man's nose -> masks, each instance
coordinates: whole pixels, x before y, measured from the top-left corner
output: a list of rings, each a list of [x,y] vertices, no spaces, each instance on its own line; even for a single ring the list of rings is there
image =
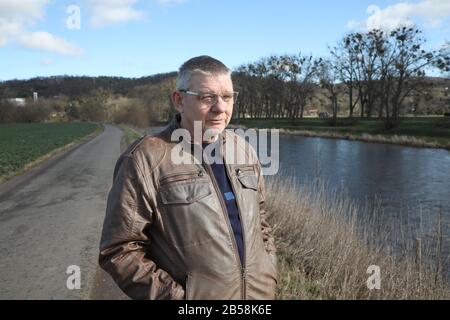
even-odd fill
[[[212,109],[214,112],[221,113],[225,112],[227,108],[228,104],[223,100],[221,96],[218,96],[217,101],[212,107]]]

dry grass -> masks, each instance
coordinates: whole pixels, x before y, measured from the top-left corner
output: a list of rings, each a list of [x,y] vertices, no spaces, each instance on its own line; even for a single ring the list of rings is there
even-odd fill
[[[361,221],[361,210],[369,210],[358,208],[350,202],[346,196],[330,190],[319,182],[316,186],[298,186],[291,182],[274,179],[267,182],[267,205],[272,214],[270,220],[273,226],[278,252],[279,273],[278,299],[450,299],[450,287],[442,278],[442,272],[436,269],[436,264],[426,258],[434,248],[421,248],[422,258],[417,260],[413,252],[399,251],[394,254],[388,243],[389,234],[382,227],[376,232],[375,222],[371,217],[377,216],[377,207]],[[367,281],[370,275],[366,271],[370,265],[379,265],[381,273],[381,289],[368,290]]]

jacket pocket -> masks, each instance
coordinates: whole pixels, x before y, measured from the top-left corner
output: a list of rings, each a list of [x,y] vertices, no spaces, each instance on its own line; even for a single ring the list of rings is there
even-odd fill
[[[241,167],[235,168],[235,173],[237,178],[240,182],[243,187],[249,189],[258,190],[258,183],[256,175],[254,171],[254,166],[243,166],[245,167]]]
[[[179,253],[183,256],[187,254],[185,250],[181,250],[181,248],[187,249],[189,247],[198,249],[199,245],[210,242],[220,237],[220,233],[222,228],[223,220],[217,199],[213,195],[212,189],[208,180],[172,182],[161,187],[158,191],[161,203],[162,211],[160,217],[161,227],[164,231],[165,237],[169,244],[180,249]],[[186,256],[186,259],[192,260],[194,258]]]
[[[277,265],[277,261],[273,261],[273,258],[276,259],[276,255],[273,255],[273,257],[267,253],[268,252],[264,250],[265,253],[268,261],[268,263],[271,267],[272,273],[272,275],[276,283],[278,283],[278,274]]]
[[[175,183],[170,184],[170,187],[161,189],[160,192],[161,199],[163,204],[167,205],[184,204],[190,204],[194,202],[198,201],[212,194],[212,192],[207,182],[200,183],[196,183],[188,182],[190,183],[173,184]]]
[[[253,170],[253,166],[249,166],[245,167],[236,169],[236,176],[235,180],[236,186],[236,196],[241,213],[242,222],[244,226],[248,226],[253,229],[255,225],[259,225],[259,201],[258,182],[257,177]]]
[[[191,170],[184,172],[172,173],[164,176],[159,179],[159,185],[162,186],[167,185],[165,184],[181,181],[188,181],[188,180],[192,181],[206,179],[204,171],[202,168],[199,168],[195,170]]]
[[[252,189],[256,191],[258,190],[258,184],[257,179],[255,175],[240,175],[242,176],[238,176],[238,179],[244,188]]]

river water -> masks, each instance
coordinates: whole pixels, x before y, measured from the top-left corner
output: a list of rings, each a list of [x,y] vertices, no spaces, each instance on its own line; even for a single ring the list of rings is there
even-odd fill
[[[318,179],[326,183],[330,188],[341,190],[353,201],[362,207],[368,204],[378,203],[382,207],[380,222],[398,225],[407,225],[411,232],[408,238],[435,239],[440,218],[443,238],[444,264],[448,264],[448,258],[450,251],[450,151],[442,149],[420,148],[335,139],[296,136],[291,135],[280,135],[279,151],[280,167],[278,175],[282,177],[293,177],[298,184],[311,184]]]

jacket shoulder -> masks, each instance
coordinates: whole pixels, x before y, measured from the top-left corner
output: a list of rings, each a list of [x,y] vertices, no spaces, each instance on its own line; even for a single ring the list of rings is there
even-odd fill
[[[124,152],[121,157],[128,157],[133,159],[140,168],[144,171],[152,171],[156,167],[157,167],[163,158],[166,152],[166,144],[160,136],[155,136],[145,135],[133,142]]]

